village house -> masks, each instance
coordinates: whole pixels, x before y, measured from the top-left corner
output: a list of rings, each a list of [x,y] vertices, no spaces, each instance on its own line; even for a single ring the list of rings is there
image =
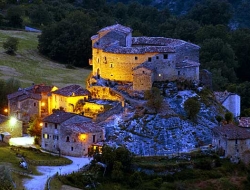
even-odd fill
[[[226,91],[224,92],[214,92],[215,97],[217,101],[223,105],[228,111],[232,113],[235,118],[240,116],[240,96],[234,93],[233,93]]]
[[[22,123],[23,122],[19,121],[13,117],[3,116],[5,115],[0,115],[0,141],[3,141],[7,142],[10,137],[21,137],[23,133],[22,128]]]
[[[239,120],[239,126],[241,127],[245,127],[249,128],[250,126],[250,117],[240,117]]]
[[[79,85],[75,85],[77,84],[73,85],[70,85],[59,89],[55,91],[51,92],[51,95],[49,99],[49,114],[53,114],[53,110],[59,109],[57,110],[63,110],[67,112],[76,113],[80,112],[78,111],[79,107],[82,107],[87,100],[91,97],[91,95],[89,91],[83,88]]]
[[[244,128],[236,126],[232,124],[228,124],[226,125],[218,126],[213,129],[213,132],[212,145],[215,146],[218,151],[222,153],[222,155],[231,159],[231,161],[236,162],[240,160],[247,164],[250,163],[250,132],[249,128]]]
[[[18,91],[11,94],[7,95],[8,103],[8,115],[14,117],[19,120],[23,122],[24,132],[25,134],[26,132],[27,125],[30,120],[31,117],[37,115],[35,116],[42,117],[46,116],[49,114],[48,105],[49,107],[48,97],[49,93],[57,89],[57,87],[53,86],[49,86],[41,84],[37,85],[33,85],[29,87],[21,89],[21,87]]]
[[[103,140],[102,130],[99,130],[98,126],[92,123],[91,119],[80,115],[63,111],[55,111],[54,113],[46,117],[42,120],[43,124],[42,131],[42,141],[41,145],[42,149],[53,152],[67,155],[78,156],[85,155],[88,153],[88,149],[93,143],[97,143]]]
[[[151,88],[154,81],[178,80],[190,80],[198,82],[199,80],[199,51],[200,47],[194,44],[182,40],[162,37],[132,37],[132,29],[118,24],[117,24],[103,28],[98,33],[98,34],[91,37],[92,43],[92,58],[89,63],[93,66],[93,76],[111,81],[132,82],[133,84],[133,90],[147,90]]]

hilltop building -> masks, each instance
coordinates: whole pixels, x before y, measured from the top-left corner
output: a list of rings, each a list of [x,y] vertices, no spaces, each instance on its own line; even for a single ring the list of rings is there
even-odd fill
[[[186,80],[199,81],[199,51],[200,47],[194,44],[182,40],[162,37],[132,37],[132,29],[118,24],[117,24],[103,28],[98,33],[98,34],[91,37],[92,43],[92,58],[89,64],[93,66],[93,76],[111,81],[132,82],[133,84],[133,90],[147,90],[151,88],[154,81],[179,80]]]
[[[240,115],[240,100],[241,100],[240,96],[234,93],[233,93],[226,91],[224,92],[214,92],[215,97],[217,101],[223,105],[228,111],[232,113],[234,117],[239,117]]]

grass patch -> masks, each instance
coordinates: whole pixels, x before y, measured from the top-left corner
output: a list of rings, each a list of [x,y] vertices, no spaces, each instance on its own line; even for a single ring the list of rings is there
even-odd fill
[[[64,65],[52,61],[39,54],[37,49],[38,41],[38,35],[40,34],[21,31],[14,31],[0,30],[0,79],[8,79],[13,77],[20,80],[22,87],[26,87],[31,85],[33,83],[37,84],[42,83],[49,85],[54,85],[59,87],[63,87],[72,84],[78,84],[85,87],[85,82],[88,76],[91,71],[91,68],[75,68],[77,69],[68,68]],[[9,37],[15,37],[19,39],[19,44],[18,49],[15,56],[13,56],[6,54],[2,46],[3,42]]]

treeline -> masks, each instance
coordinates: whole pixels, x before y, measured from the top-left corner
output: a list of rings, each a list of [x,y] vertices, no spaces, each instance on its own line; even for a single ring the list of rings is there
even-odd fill
[[[144,3],[125,1],[121,2],[101,0],[33,0],[21,0],[17,1],[5,0],[6,4],[2,5],[2,15],[0,23],[2,27],[21,27],[28,25],[42,30],[42,34],[40,35],[38,48],[41,53],[50,58],[59,62],[80,67],[88,66],[88,59],[91,58],[91,42],[90,37],[103,27],[118,23],[133,28],[133,36],[159,36],[182,39],[200,45],[200,69],[207,69],[212,73],[213,79],[213,88],[215,91],[228,89],[232,92],[237,92],[242,98],[242,111],[250,107],[250,78],[249,72],[250,68],[250,28],[239,28],[240,24],[234,24],[235,12],[232,6],[237,4],[224,0],[199,0],[195,5],[194,1],[188,1],[193,3],[190,9],[182,14],[174,15],[165,5],[167,1],[161,1],[163,6],[150,6],[156,1],[143,1]],[[242,11],[238,14],[244,14]],[[246,12],[246,21],[248,17]]]

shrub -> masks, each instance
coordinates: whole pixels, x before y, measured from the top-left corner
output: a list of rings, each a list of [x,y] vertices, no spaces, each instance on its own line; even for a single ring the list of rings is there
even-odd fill
[[[10,54],[14,54],[15,52],[16,50],[17,52],[19,40],[16,38],[12,37],[8,37],[6,41],[4,42],[3,43],[3,47],[6,51],[6,53]]]

